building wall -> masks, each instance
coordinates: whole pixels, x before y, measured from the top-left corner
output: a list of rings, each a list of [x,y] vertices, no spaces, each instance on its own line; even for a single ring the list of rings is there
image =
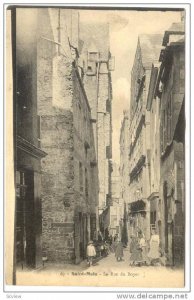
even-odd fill
[[[134,116],[136,108],[136,100],[138,92],[139,85],[138,80],[142,78],[144,74],[143,64],[142,63],[141,50],[139,38],[138,40],[134,61],[133,67],[131,73],[131,93],[130,112],[130,119],[132,120]]]
[[[161,123],[160,133],[161,137],[161,169],[160,192],[160,196],[162,200],[163,216],[163,233],[162,244],[166,253],[168,263],[178,265],[184,262],[184,200],[185,202],[184,185],[185,180],[184,173],[184,137],[182,138],[181,133],[177,133],[177,127],[182,132],[184,132],[184,116],[182,119],[182,124],[179,118],[183,106],[184,96],[184,43],[183,40],[180,46],[179,42],[170,48],[165,60],[162,61],[161,67],[164,67],[164,72],[165,76],[162,80],[161,107],[160,113]]]
[[[143,35],[138,38],[137,48],[131,75],[131,86],[130,119],[129,132],[131,139],[129,149],[129,175],[130,211],[132,207],[131,204],[139,206],[139,205],[144,212],[136,213],[131,212],[129,218],[131,228],[130,231],[141,229],[148,240],[150,237],[150,203],[148,199],[150,195],[150,185],[151,173],[150,169],[151,151],[150,153],[151,145],[151,138],[152,136],[150,124],[150,112],[146,109],[151,73],[151,69],[152,63],[158,60],[162,35]],[[144,201],[141,203],[138,201]]]
[[[93,123],[95,146],[98,162],[99,184],[99,206],[101,211],[107,207],[107,199],[110,198],[111,191],[110,190],[110,160],[112,156],[112,146],[111,133],[112,129],[111,106],[112,97],[111,88],[111,79],[109,67],[110,54],[109,51],[109,29],[107,24],[89,24],[82,22],[80,25],[80,40],[82,43],[81,55],[79,61],[79,65],[83,70],[83,81],[86,92],[91,108],[91,112]]]
[[[124,111],[124,115],[121,128],[120,135],[120,168],[121,188],[121,193],[120,197],[121,197],[123,203],[128,203],[130,202],[129,195],[129,145],[130,141],[129,130],[129,113],[128,111]]]
[[[150,114],[150,128],[149,126],[150,134],[149,136],[150,144],[150,194],[148,198],[150,205],[150,234],[154,228],[158,234],[161,240],[162,234],[162,222],[163,222],[161,218],[162,214],[161,209],[161,200],[159,197],[160,172],[160,98],[155,96],[155,87],[158,71],[158,64],[152,64],[147,101],[146,109]]]
[[[43,9],[40,13],[40,28],[42,28],[41,36],[46,36],[48,39],[39,39],[37,55],[38,62],[38,106],[41,122],[40,126],[41,130],[41,143],[42,149],[46,150],[48,154],[46,158],[42,161],[42,190],[43,212],[43,253],[50,261],[67,262],[78,262],[85,258],[87,241],[91,238],[91,222],[94,226],[96,221],[97,205],[98,177],[97,173],[96,158],[94,150],[94,139],[92,130],[90,109],[76,63],[76,54],[72,48],[68,53],[72,52],[72,56],[68,56],[65,50],[65,56],[63,52],[67,47],[68,39],[64,38],[65,34],[61,28],[62,46],[58,48],[52,41],[57,37],[54,34],[55,25],[59,22],[59,14]],[[77,19],[72,15],[72,21],[67,24],[71,33],[77,35]],[[62,8],[60,11],[60,20],[64,20],[64,12]]]
[[[129,241],[130,230],[128,230],[130,226],[128,218],[129,208],[130,199],[129,182],[129,146],[130,142],[129,129],[129,111],[124,111],[123,114],[123,120],[121,125],[120,134],[120,169],[119,167],[120,175],[120,207],[121,207],[119,215],[120,215],[120,219],[122,218],[122,219],[126,218],[125,222],[127,222],[124,224],[121,219],[120,221],[120,230],[122,230],[122,227],[125,226],[127,227],[128,235],[128,239]],[[126,212],[127,216],[125,215],[124,217],[124,210],[126,207]]]
[[[129,170],[130,176],[129,180],[130,184],[129,186],[130,194],[130,203],[137,201],[142,199],[146,204],[146,210],[149,211],[149,204],[147,200],[149,193],[150,180],[149,159],[149,153],[150,149],[149,140],[149,129],[150,131],[149,122],[149,113],[146,113],[145,109],[145,105],[147,90],[148,88],[145,81],[144,89],[140,98],[136,106],[136,110],[133,117],[130,128],[130,132],[132,137],[129,153]],[[146,217],[142,217],[137,215],[136,226],[140,228],[145,232],[146,238],[149,238],[149,215],[147,212]],[[137,167],[140,160],[142,161],[139,171],[137,174],[132,175],[133,170]]]
[[[98,227],[97,224],[98,220],[97,216],[98,212],[98,173],[93,131],[91,123],[91,113],[89,105],[77,68],[75,68],[73,74],[74,94],[73,92],[74,114],[74,172],[75,184],[74,188],[75,192],[74,198],[78,201],[75,201],[75,211],[76,215],[81,214],[86,216],[86,228],[87,232],[85,233],[86,237],[83,247],[83,251],[86,250],[86,242],[94,238],[94,233]],[[75,247],[76,253],[76,262],[79,262],[81,257],[79,250],[80,246],[83,242],[83,237],[81,233],[76,236],[76,243]],[[86,253],[84,253],[83,258],[85,258]],[[81,226],[78,222],[77,227]]]
[[[74,259],[74,247],[73,240],[74,226],[73,222],[74,212],[73,208],[74,196],[73,147],[73,107],[66,109],[65,101],[70,101],[71,93],[73,90],[72,81],[69,80],[72,70],[72,65],[65,61],[64,57],[58,57],[58,64],[54,67],[58,69],[59,83],[68,79],[68,88],[63,95],[63,85],[61,85],[61,90],[57,89],[64,102],[64,108],[59,108],[52,105],[53,98],[51,89],[52,85],[52,61],[49,56],[43,60],[50,64],[50,73],[44,69],[44,65],[41,61],[41,55],[39,51],[40,57],[39,64],[40,68],[39,72],[43,73],[42,79],[46,75],[47,81],[47,85],[42,84],[41,77],[39,83],[39,101],[41,108],[41,143],[42,149],[46,150],[48,154],[46,158],[42,161],[42,190],[43,212],[43,246],[44,254],[50,260],[68,261]],[[50,86],[50,97],[48,99],[48,86]],[[47,103],[41,103],[47,97]],[[65,97],[68,90],[69,98]],[[69,248],[67,252],[66,248]]]
[[[36,39],[35,33],[37,29],[37,11],[36,9],[31,12],[33,15],[33,21],[28,19],[30,14],[27,9],[17,9],[16,18],[17,16],[16,27],[16,84],[17,88],[16,94],[17,100],[16,104],[17,114],[17,134],[37,146],[39,145],[38,138],[39,133],[38,130],[37,107],[37,96],[36,87],[37,81],[36,76],[37,72],[36,49],[35,43]],[[22,14],[24,14],[24,18],[20,18]],[[31,27],[31,34],[30,36],[29,31]],[[24,30],[25,27],[28,30]]]
[[[159,114],[160,104],[160,100],[161,99],[157,98],[152,100],[154,101],[153,102],[151,107],[150,118],[150,137],[153,137],[149,140],[151,140],[150,154],[151,160],[151,188],[150,193],[157,192],[159,191],[160,173],[160,121]]]
[[[99,165],[98,163],[99,179],[99,205],[102,207],[106,207],[106,195],[110,194],[109,188],[110,184],[110,175],[108,165],[108,159],[112,157],[108,157],[107,148],[108,146],[110,149],[110,134],[111,130],[110,115],[106,110],[106,101],[109,100],[109,77],[108,75],[107,64],[104,71],[99,69],[99,78],[98,89],[99,87],[98,96],[98,112],[97,121],[98,143],[98,159]]]
[[[16,168],[16,226],[15,230],[16,234],[16,262],[23,265],[34,268],[40,267],[42,263],[42,209],[40,184],[41,172],[41,158],[47,154],[40,149],[40,143],[39,120],[37,110],[37,74],[36,45],[37,17],[38,13],[36,9],[30,11],[23,8],[16,8],[16,22],[15,26],[16,30],[15,45],[15,57],[16,73],[13,75],[16,80],[15,85],[16,89],[14,98],[15,108],[15,117],[16,133],[15,140],[17,149],[16,154],[16,160],[15,164]]]
[[[120,198],[120,177],[119,168],[118,164],[114,162],[112,165],[112,169],[111,184],[111,199],[109,199],[109,204],[105,210],[104,208],[104,210],[100,216],[100,228],[105,238],[107,237],[107,231],[110,235],[114,236],[116,233],[121,234],[120,230],[121,218],[123,218],[123,206],[122,202]]]
[[[160,175],[160,118],[159,114],[160,106],[160,99],[158,98],[154,98],[152,102],[151,108],[150,111],[150,135],[151,139],[150,156],[150,198],[149,196],[150,202],[150,233],[154,228],[159,235],[161,240],[162,234],[162,222],[161,200],[159,197]]]

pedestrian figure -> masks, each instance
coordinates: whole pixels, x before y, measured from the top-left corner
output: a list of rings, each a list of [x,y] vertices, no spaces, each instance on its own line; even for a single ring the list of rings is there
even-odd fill
[[[153,264],[158,261],[159,261],[160,258],[159,243],[160,245],[159,236],[160,235],[156,234],[155,230],[152,230],[152,233],[150,241],[150,249],[148,253],[148,258],[150,259],[150,263]]]
[[[147,248],[147,244],[144,234],[141,232],[139,235],[139,245],[141,249],[142,253],[142,263],[147,264],[148,264],[149,259],[148,258],[147,254],[148,250]]]
[[[131,237],[130,250],[131,255],[130,256],[130,265],[140,264],[142,261],[142,252],[139,242],[138,238],[136,236],[132,235]]]
[[[104,242],[102,241],[100,244],[100,257],[104,256],[104,252],[105,248],[104,246]]]
[[[118,241],[118,242],[115,249],[115,256],[117,260],[117,261],[121,261],[124,255],[123,252],[123,245],[121,241]]]
[[[113,239],[112,235],[110,235],[108,240],[110,245],[112,245]]]
[[[116,248],[118,244],[118,239],[114,239],[113,244],[112,242],[112,246],[114,253],[116,250]]]
[[[115,234],[114,238],[114,242],[116,242],[118,239],[118,234]]]
[[[93,241],[96,242],[97,242],[98,238],[98,234],[96,230],[95,230],[93,234]]]
[[[104,254],[103,252],[104,256],[108,256],[109,252],[110,252],[109,247],[110,247],[108,243],[105,241],[104,244]]]
[[[91,266],[93,262],[93,258],[96,256],[96,252],[95,248],[93,244],[93,241],[89,241],[87,248],[87,257],[89,266]]]
[[[102,242],[103,241],[103,237],[101,231],[98,231],[98,242]]]

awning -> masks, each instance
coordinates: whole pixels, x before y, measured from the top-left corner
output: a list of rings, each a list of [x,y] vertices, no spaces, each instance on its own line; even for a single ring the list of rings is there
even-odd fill
[[[137,201],[130,203],[130,214],[134,215],[135,214],[139,213],[144,214],[146,213],[146,205],[145,201],[141,200],[137,200]]]

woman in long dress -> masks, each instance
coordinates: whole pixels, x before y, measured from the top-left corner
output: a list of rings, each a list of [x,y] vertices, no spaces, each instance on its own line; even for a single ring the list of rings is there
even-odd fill
[[[139,236],[139,245],[142,251],[142,263],[147,264],[149,263],[148,254],[147,256],[148,248],[147,242],[143,233],[142,232]]]
[[[118,242],[115,249],[115,256],[117,260],[117,261],[121,261],[124,255],[123,252],[123,245],[121,241],[118,241]]]
[[[133,265],[138,264],[142,262],[142,251],[139,244],[138,238],[135,236],[131,236],[130,251],[131,255],[130,253],[130,265]]]
[[[153,262],[159,260],[160,256],[159,245],[160,243],[159,236],[153,229],[150,241],[150,249],[148,253],[148,258],[149,258],[151,263],[155,263]]]

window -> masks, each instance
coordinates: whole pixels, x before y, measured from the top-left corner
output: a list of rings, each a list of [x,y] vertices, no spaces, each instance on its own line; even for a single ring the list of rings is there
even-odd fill
[[[96,63],[93,61],[88,61],[87,70],[87,74],[90,75],[95,75],[96,73]]]
[[[87,200],[88,198],[88,179],[87,168],[85,168],[85,194]]]
[[[155,228],[156,222],[156,211],[152,211],[150,214],[150,220],[151,230],[152,228],[155,229],[154,226]]]
[[[41,145],[40,133],[41,129],[41,122],[40,124],[41,120],[41,118],[38,114],[37,116],[37,134],[38,146],[40,149]]]
[[[165,149],[166,145],[166,110],[163,110],[162,125],[162,153]]]
[[[172,137],[172,93],[170,93],[169,96],[167,106],[167,142],[169,143],[171,141]]]
[[[111,104],[109,99],[107,99],[106,102],[106,111],[110,113],[111,113]]]
[[[79,180],[80,188],[80,192],[83,192],[83,175],[82,164],[83,163],[79,162]]]
[[[89,148],[85,147],[85,159],[87,160],[88,149]]]
[[[88,66],[87,70],[88,72],[92,72],[92,67],[90,66]]]
[[[85,136],[89,135],[88,134],[87,131],[87,120],[86,115],[85,113],[84,120],[84,124]]]
[[[98,52],[89,52],[88,55],[88,60],[91,61],[97,61],[98,59]]]

